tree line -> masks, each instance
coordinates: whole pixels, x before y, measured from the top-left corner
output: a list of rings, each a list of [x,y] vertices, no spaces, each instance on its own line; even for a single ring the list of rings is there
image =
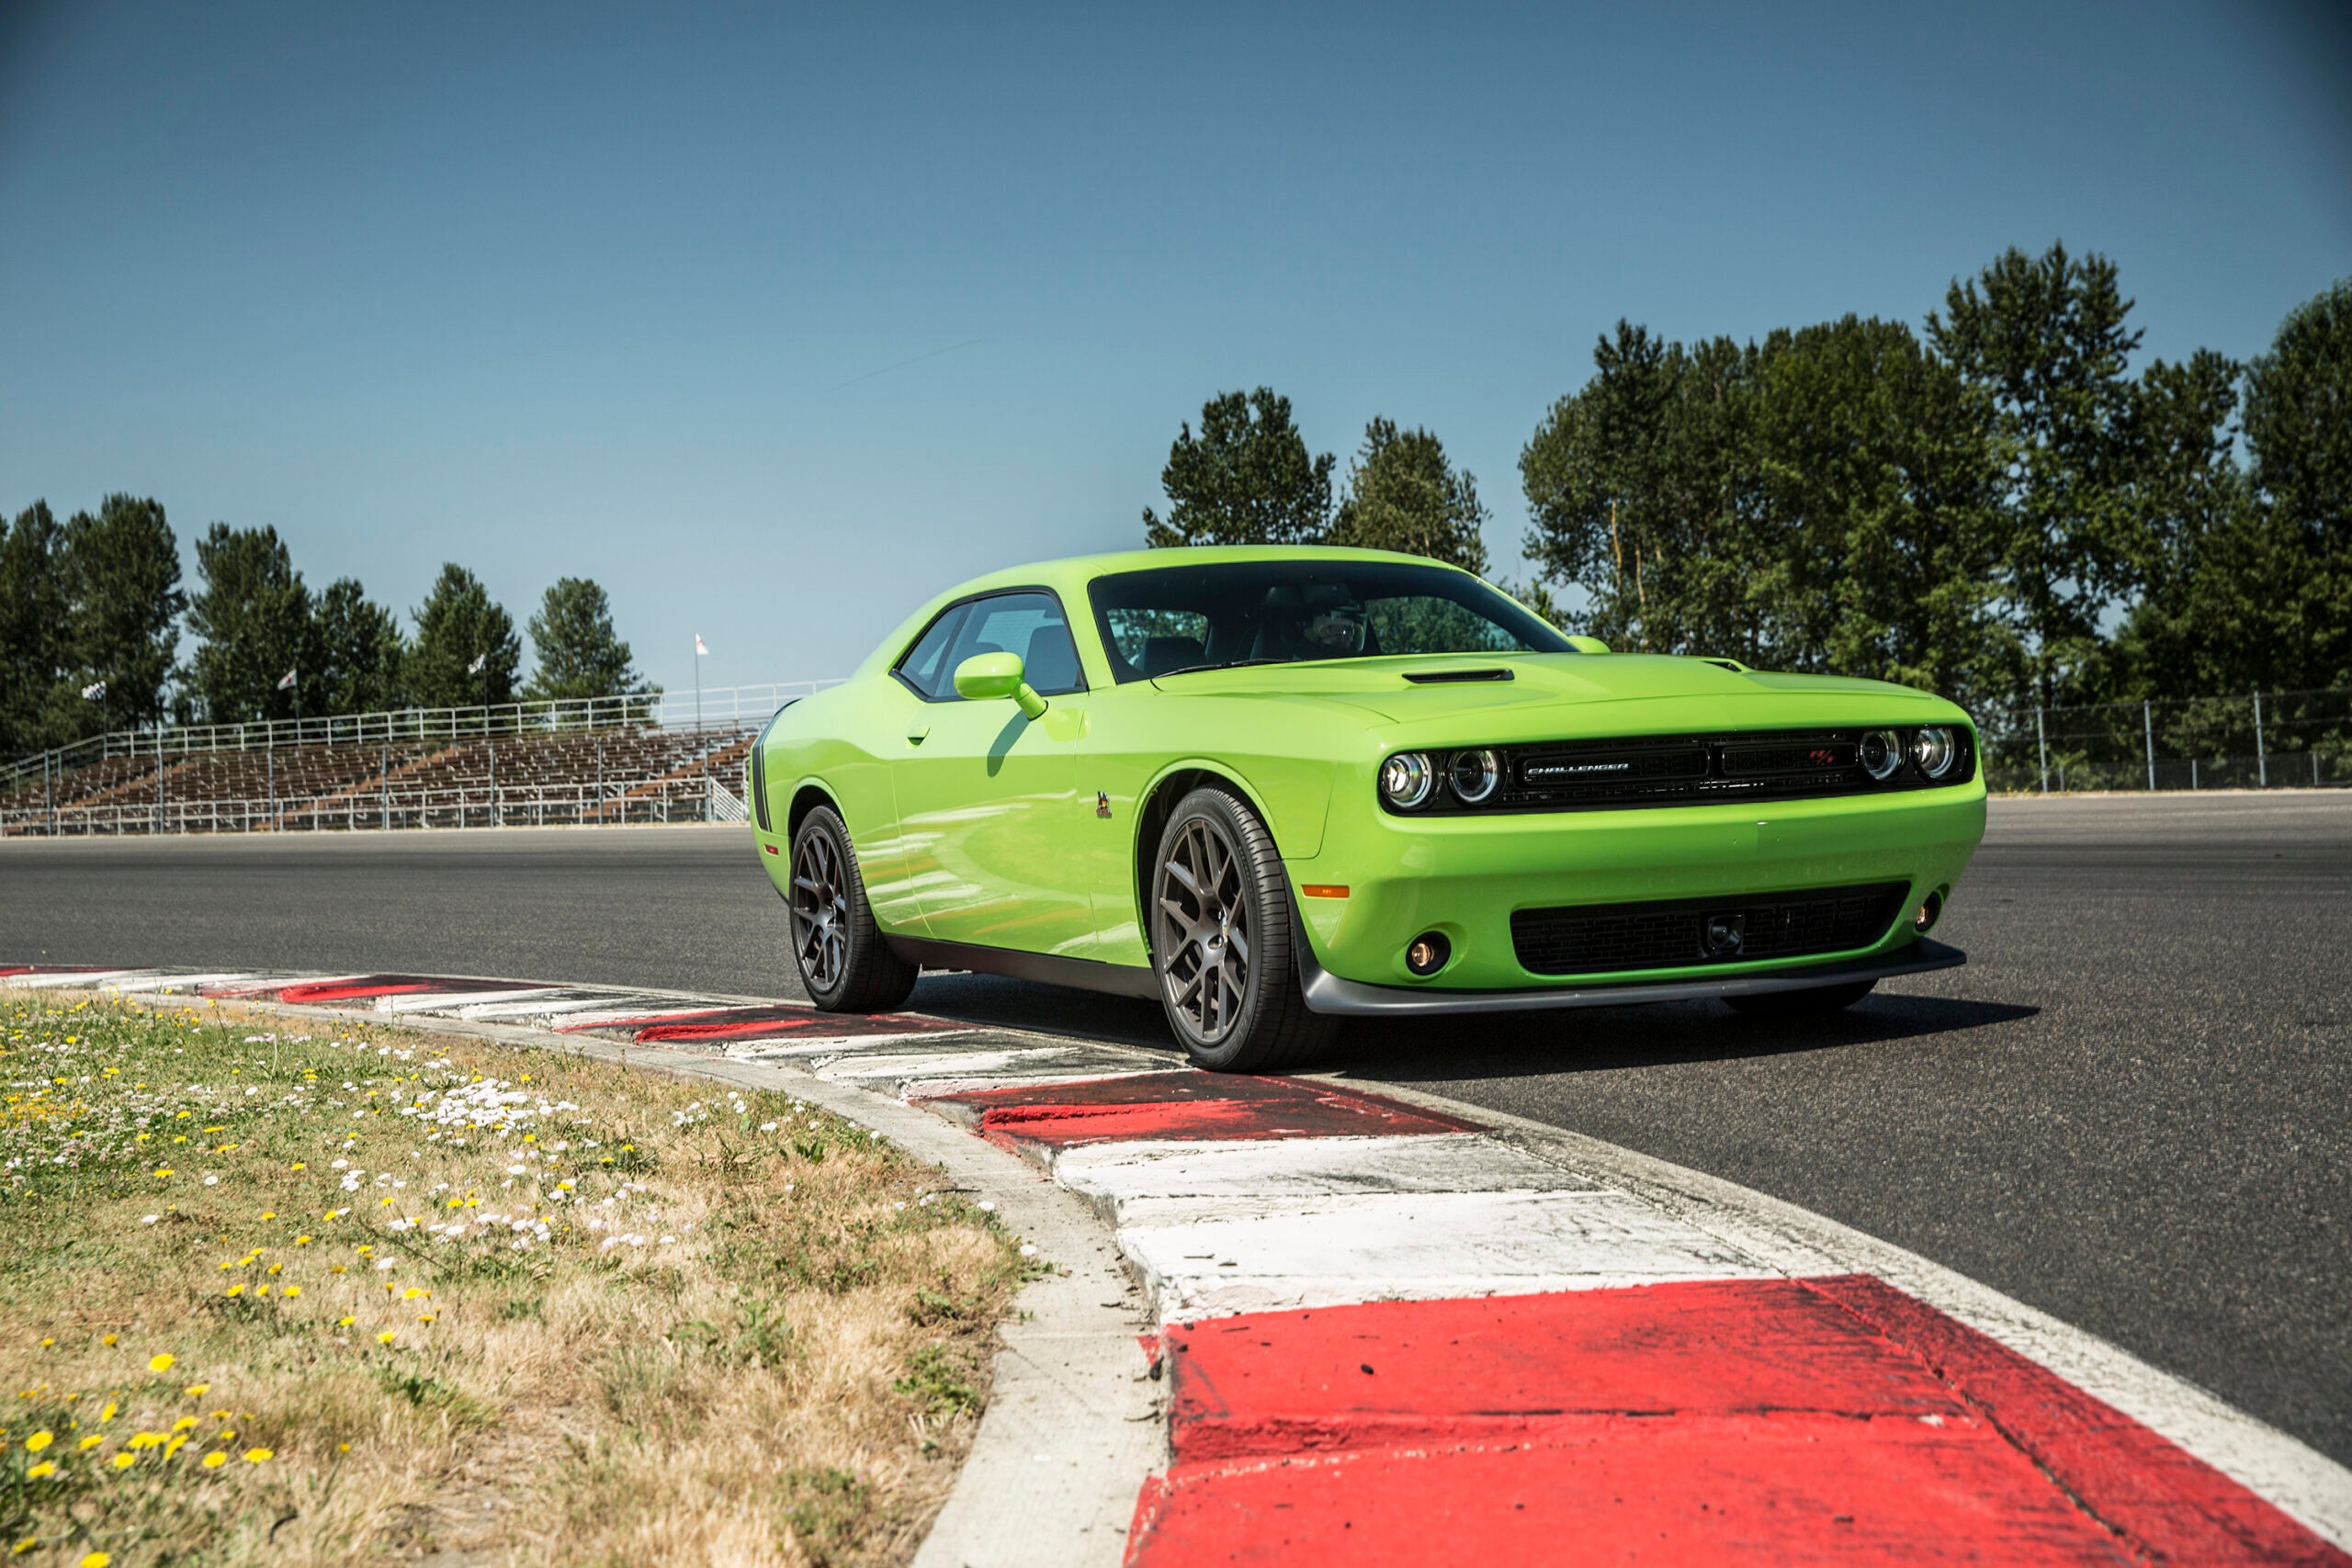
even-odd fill
[[[1519,457],[1534,581],[1510,588],[1558,624],[1626,649],[1733,656],[1758,667],[1873,676],[1937,690],[1978,709],[2352,685],[2352,278],[2290,311],[2266,353],[2245,364],[2208,350],[2132,369],[2141,337],[2111,261],[2054,246],[2037,257],[2014,249],[1951,289],[1922,327],[1854,315],[1739,344],[1725,335],[1683,344],[1623,321],[1596,344],[1591,379],[1546,411]],[[1486,570],[1476,487],[1430,433],[1374,419],[1341,488],[1330,456],[1310,457],[1284,399],[1265,388],[1217,396],[1181,429],[1161,478],[1170,508],[1143,513],[1148,544],[1331,543],[1398,549]]]
[[[592,580],[563,577],[549,586],[526,628],[537,659],[529,679],[519,683],[523,649],[513,619],[469,570],[446,563],[422,604],[410,613],[412,630],[348,576],[313,592],[274,527],[237,528],[216,521],[196,542],[197,586],[184,588],[178,542],[158,502],[119,493],[60,524],[46,502],[35,502],[0,531],[0,757],[39,750],[102,731],[178,723],[226,723],[551,698],[591,698],[653,690],[636,672],[629,646],[616,636],[607,592]],[[193,641],[187,660],[179,658],[184,633]]]

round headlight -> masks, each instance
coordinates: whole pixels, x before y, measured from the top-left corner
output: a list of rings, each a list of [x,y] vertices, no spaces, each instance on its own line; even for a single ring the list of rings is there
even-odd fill
[[[1449,782],[1455,795],[1465,804],[1476,805],[1490,798],[1499,783],[1499,767],[1496,753],[1489,749],[1454,752],[1449,766]]]
[[[1400,809],[1414,809],[1430,799],[1435,784],[1435,773],[1429,757],[1422,753],[1413,752],[1393,755],[1383,764],[1380,782],[1383,794],[1389,804]]]
[[[1891,730],[1875,730],[1864,733],[1860,745],[1860,759],[1869,777],[1878,782],[1885,782],[1894,777],[1902,766],[1905,750],[1899,736]]]
[[[1944,727],[1928,727],[1919,730],[1914,739],[1911,750],[1912,760],[1923,774],[1931,779],[1940,779],[1951,772],[1957,761],[1959,749],[1956,736],[1951,728]]]

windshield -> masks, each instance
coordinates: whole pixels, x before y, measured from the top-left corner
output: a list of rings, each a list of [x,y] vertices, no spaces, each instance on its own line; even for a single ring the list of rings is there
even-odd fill
[[[1307,558],[1178,566],[1099,577],[1089,587],[1103,643],[1116,679],[1122,682],[1201,669],[1363,657],[1575,651],[1562,635],[1507,596],[1462,571],[1407,562]]]

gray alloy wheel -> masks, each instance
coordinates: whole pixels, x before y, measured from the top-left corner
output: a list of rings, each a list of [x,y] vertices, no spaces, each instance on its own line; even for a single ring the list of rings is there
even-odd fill
[[[808,813],[794,834],[789,863],[791,874],[786,898],[793,955],[805,988],[819,1009],[831,1011],[875,1011],[899,1005],[911,989],[920,969],[891,952],[874,920],[845,829],[834,810],[821,806]]]
[[[1329,1042],[1336,1023],[1306,1010],[1295,968],[1286,872],[1269,833],[1249,807],[1223,789],[1205,785],[1183,796],[1167,821],[1153,865],[1149,929],[1163,1006],[1174,1032],[1195,1065],[1214,1071],[1262,1071],[1299,1064]]]

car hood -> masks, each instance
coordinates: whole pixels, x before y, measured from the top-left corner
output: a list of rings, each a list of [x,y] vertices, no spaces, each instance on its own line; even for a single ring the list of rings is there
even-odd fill
[[[1893,702],[1943,705],[1929,694],[1871,680],[1764,673],[1702,658],[1618,654],[1536,654],[1498,657],[1387,658],[1246,667],[1162,677],[1153,684],[1170,694],[1312,698],[1359,709],[1371,718],[1402,723],[1597,704],[1688,699],[1878,697]]]

